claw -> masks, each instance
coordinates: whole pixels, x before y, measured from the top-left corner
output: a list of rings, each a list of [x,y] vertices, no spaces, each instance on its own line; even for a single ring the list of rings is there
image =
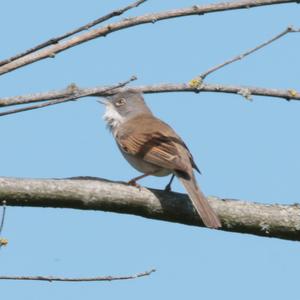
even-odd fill
[[[139,185],[135,180],[131,180],[127,182],[128,185],[133,186],[139,189],[140,191],[141,189],[141,185]]]
[[[165,191],[167,192],[171,192],[172,191],[171,186],[171,184],[167,184],[164,190]]]

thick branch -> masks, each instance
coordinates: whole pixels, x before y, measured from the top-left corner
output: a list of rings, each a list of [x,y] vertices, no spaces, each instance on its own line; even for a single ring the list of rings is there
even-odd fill
[[[16,55],[4,60],[0,61],[0,66],[4,65],[22,57],[42,49],[54,44],[56,44],[60,41],[78,33],[89,29],[94,26],[99,24],[112,18],[116,16],[120,16],[121,15],[125,12],[129,10],[138,6],[146,1],[147,0],[138,0],[125,7],[115,10],[99,18],[66,33],[56,37],[54,37],[36,46]]]
[[[105,36],[113,32],[139,25],[149,23],[154,23],[161,20],[185,16],[196,15],[202,15],[208,13],[238,9],[242,9],[270,5],[289,3],[298,3],[300,0],[243,0],[239,1],[235,1],[218,3],[203,5],[196,5],[187,8],[177,9],[161,12],[148,14],[136,17],[127,18],[119,22],[109,24],[103,27],[96,29],[90,31],[74,37],[64,42],[53,45],[34,53],[22,57],[0,67],[0,75],[40,60],[47,58],[52,58],[57,54],[65,50],[90,40],[103,36]]]
[[[203,226],[187,195],[178,193],[143,188],[140,190],[125,184],[94,178],[52,179],[21,179],[0,177],[0,201],[5,200],[8,206],[54,207],[93,210],[98,210],[138,215],[144,217],[197,226]],[[261,236],[274,237],[291,240],[300,240],[300,205],[280,205],[276,204],[270,205],[227,199],[220,199],[216,197],[209,197],[209,201],[221,219],[222,225],[222,230],[243,233],[248,233]]]

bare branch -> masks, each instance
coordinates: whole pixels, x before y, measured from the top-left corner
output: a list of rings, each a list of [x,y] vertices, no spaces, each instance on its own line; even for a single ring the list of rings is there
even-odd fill
[[[296,29],[291,26],[289,26],[283,31],[272,38],[257,46],[229,60],[228,60],[221,64],[215,66],[197,76],[199,77],[201,83],[206,77],[206,76],[234,62],[242,59],[260,49],[268,45],[284,36],[289,33],[294,32],[300,32],[300,29]]]
[[[68,208],[90,210],[99,210],[137,215],[144,217],[197,226],[204,226],[193,207],[187,195],[178,193],[142,188],[141,190],[123,183],[118,183],[97,178],[85,177],[66,179],[25,179],[0,177],[0,201],[5,199],[8,206],[51,207]],[[244,201],[209,197],[208,200],[221,219],[222,225],[221,230],[252,234],[260,236],[271,237],[292,240],[300,240],[300,204],[291,205],[265,204],[253,203]]]
[[[175,84],[168,83],[164,84],[148,85],[143,86],[129,87],[133,90],[145,93],[155,93],[178,92],[196,92],[194,93],[205,92],[228,93],[244,96],[248,99],[253,95],[269,97],[273,97],[286,100],[300,100],[300,93],[293,89],[288,89],[284,90],[278,89],[270,89],[257,87],[229,85],[213,84],[203,84],[199,87],[196,85],[194,86],[190,84]],[[19,112],[61,103],[74,100],[81,97],[94,96],[104,96],[112,94],[110,90],[114,89],[114,93],[126,90],[128,88],[118,88],[115,86],[101,86],[89,88],[80,88],[75,85],[71,85],[65,89],[57,91],[52,91],[21,96],[8,97],[4,98],[0,98],[0,107],[2,107],[40,102],[44,101],[53,100],[46,103],[12,110],[0,113],[0,116],[2,116]]]
[[[139,273],[133,275],[117,276],[101,276],[97,277],[75,278],[62,277],[48,276],[1,276],[0,274],[0,280],[21,280],[40,281],[47,281],[51,282],[55,281],[72,282],[82,282],[103,281],[108,281],[125,280],[134,279],[147,276],[156,271],[157,270],[153,269],[152,270]]]
[[[2,202],[2,214],[0,224],[0,248],[1,250],[2,246],[6,246],[8,244],[8,240],[4,238],[1,237],[2,232],[4,225],[5,218],[6,212],[6,202],[4,199]]]
[[[300,0],[243,0],[239,1],[235,1],[218,3],[203,5],[196,5],[187,8],[177,9],[161,12],[148,14],[136,17],[127,18],[119,22],[109,24],[103,27],[82,34],[74,37],[64,42],[53,45],[34,53],[22,57],[0,67],[0,75],[40,60],[47,58],[53,58],[57,54],[65,50],[98,37],[105,36],[113,32],[139,25],[149,23],[154,23],[161,20],[193,15],[202,15],[208,13],[223,11],[227,11],[237,9],[241,9],[287,3],[298,3]]]
[[[0,236],[2,233],[2,229],[3,231],[5,217],[6,211],[6,202],[4,199],[2,202],[2,214],[0,224]],[[0,245],[1,247],[1,242]]]
[[[59,104],[66,102],[73,101],[79,98],[82,98],[90,95],[89,93],[85,93],[77,89],[78,88],[74,85],[72,89],[73,90],[73,94],[72,96],[68,96],[57,100],[54,100],[38,104],[17,109],[13,109],[8,111],[2,112],[0,112],[0,117],[3,116],[17,113],[36,109],[48,106]],[[106,88],[105,93],[111,92],[112,90],[117,89],[121,87],[123,87],[132,81],[136,80],[137,78],[136,76],[132,76],[130,79],[124,82],[118,84],[114,86]]]
[[[138,0],[140,1],[136,1],[125,7],[115,10],[108,14],[101,17],[78,28],[57,37],[52,38],[36,46],[16,55],[4,60],[0,61],[0,66],[4,65],[22,57],[35,52],[42,49],[54,44],[56,44],[60,41],[80,32],[90,29],[90,28],[116,16],[119,16],[130,9],[134,8],[148,0]]]

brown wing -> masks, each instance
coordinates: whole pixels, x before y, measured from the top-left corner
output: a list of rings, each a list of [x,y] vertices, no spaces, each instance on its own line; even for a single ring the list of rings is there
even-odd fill
[[[137,155],[146,161],[155,165],[157,165],[167,169],[174,170],[186,173],[189,173],[190,168],[186,161],[189,160],[193,166],[194,164],[191,160],[191,155],[183,142],[173,130],[169,126],[158,119],[151,116],[146,116],[142,119],[138,119],[142,117],[137,117],[129,121],[123,126],[122,130],[118,132],[116,138],[118,143],[122,150],[129,154]]]

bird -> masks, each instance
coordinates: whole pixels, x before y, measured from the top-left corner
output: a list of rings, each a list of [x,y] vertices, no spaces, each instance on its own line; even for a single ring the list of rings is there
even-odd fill
[[[169,183],[166,187],[166,190],[170,190],[173,179],[176,176],[185,188],[199,216],[206,227],[217,229],[222,226],[219,218],[210,205],[197,183],[193,169],[200,172],[187,146],[176,132],[166,123],[154,116],[150,109],[146,104],[142,93],[132,89],[128,89],[112,95],[101,98],[98,102],[105,105],[105,111],[103,118],[106,123],[107,127],[111,132],[115,140],[117,145],[125,159],[137,170],[143,174],[132,179],[127,184],[138,186],[137,181],[147,176],[163,176],[172,175]]]

